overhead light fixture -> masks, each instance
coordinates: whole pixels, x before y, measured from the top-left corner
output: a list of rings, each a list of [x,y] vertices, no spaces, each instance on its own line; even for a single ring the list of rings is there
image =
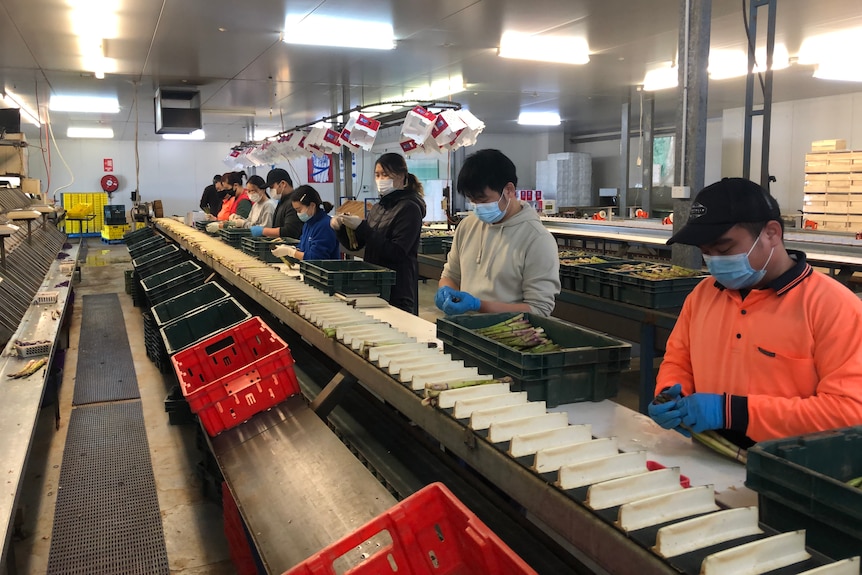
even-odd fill
[[[862,65],[854,59],[862,48],[862,28],[853,28],[810,37],[803,40],[797,59],[798,64],[816,66],[813,76],[818,79],[845,81],[862,81]]]
[[[445,98],[449,96],[457,94],[465,90],[465,86],[461,74],[450,78],[434,81],[428,87],[414,88],[404,93],[404,99],[410,98],[420,100],[435,100]]]
[[[321,16],[314,14],[288,15],[285,21],[285,26],[282,38],[285,43],[293,44],[336,47],[369,49],[390,50],[395,48],[395,41],[393,28],[390,22],[351,19]]]
[[[103,79],[106,72],[116,72],[116,61],[106,58],[105,49],[105,40],[119,38],[121,0],[67,0],[71,8],[71,29],[77,37],[82,69],[93,72],[96,79]]]
[[[255,128],[253,133],[255,140],[261,140],[273,137],[282,132],[283,130],[271,128]]]
[[[643,91],[655,91],[677,87],[678,83],[678,72],[677,67],[668,62],[667,64],[661,67],[648,71],[644,77],[643,86]]]
[[[33,124],[37,127],[41,127],[41,121],[40,121],[37,113],[23,103],[22,99],[17,95],[7,89],[5,91],[5,95],[0,94],[0,100],[4,101],[9,104],[19,109],[22,118],[29,123]]]
[[[748,65],[748,52],[743,49],[733,49],[729,50],[711,50],[709,54],[709,65],[708,70],[710,79],[719,80],[743,76],[747,75]],[[789,54],[785,44],[774,44],[772,70],[775,71],[787,68],[789,64]],[[755,51],[756,66],[752,69],[756,73],[763,73],[766,69],[766,50],[764,46]]]
[[[848,56],[845,60],[833,59],[819,63],[813,74],[814,78],[826,80],[857,82],[862,82],[862,64],[856,58],[855,54]]]
[[[82,138],[105,139],[112,139],[114,136],[114,131],[110,128],[100,128],[78,127],[69,127],[67,130],[67,138]]]
[[[555,112],[520,112],[518,120],[518,124],[528,126],[557,126],[561,124],[561,119],[559,114]]]
[[[585,38],[573,36],[536,35],[510,31],[505,31],[501,37],[498,55],[505,58],[518,59],[556,63],[580,65],[586,64],[590,61],[588,44]]]
[[[55,95],[50,98],[49,109],[53,111],[66,112],[97,113],[114,114],[119,113],[120,109],[117,97],[89,96]]]
[[[162,138],[166,140],[205,140],[205,133],[203,129],[199,129],[187,134],[162,134]]]

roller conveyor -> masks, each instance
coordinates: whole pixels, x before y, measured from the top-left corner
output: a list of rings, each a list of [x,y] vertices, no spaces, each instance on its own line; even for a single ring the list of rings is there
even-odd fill
[[[409,385],[400,384],[388,373],[362,356],[362,346],[354,350],[324,335],[319,328],[295,312],[298,300],[282,297],[277,288],[266,286],[273,274],[237,257],[235,251],[181,224],[167,220],[157,220],[156,225],[196,256],[206,260],[216,273],[254,299],[304,339],[362,382],[363,386],[384,400],[439,441],[488,480],[523,505],[529,514],[548,526],[554,533],[613,573],[656,573],[691,572],[676,563],[661,557],[621,526],[645,525],[643,507],[630,508],[621,523],[621,509],[653,497],[662,497],[679,489],[679,469],[668,469],[661,473],[623,474],[620,486],[605,484],[592,496],[594,510],[589,510],[589,491],[563,490],[549,483],[548,475],[505,452],[514,439],[495,444],[486,439],[493,425],[510,426],[528,417],[542,417],[546,410],[538,404],[530,407],[529,413],[518,408],[494,407],[505,411],[486,414],[485,422],[475,430],[446,411],[431,409],[421,405],[420,398]],[[613,451],[659,450],[669,444],[683,452],[699,449],[671,433],[656,439],[657,429],[643,417],[619,407],[619,414],[641,424],[634,436],[615,443]],[[700,462],[683,457],[682,471],[692,476],[713,475],[713,468],[735,469],[735,477],[721,486],[716,485],[716,492],[741,491],[744,468],[706,453],[699,453]],[[609,401],[598,404],[559,406],[568,413],[568,423],[583,423],[587,414]],[[608,420],[613,425],[617,411],[604,421],[606,429],[594,424],[593,431],[598,441],[607,430]],[[692,496],[694,513],[702,513],[705,506],[702,497]],[[660,517],[676,517],[666,504],[658,503]],[[813,557],[814,564],[822,564],[824,559]],[[557,470],[567,466],[563,458]],[[661,457],[661,462],[672,465],[667,458]],[[412,317],[414,323],[426,323]]]

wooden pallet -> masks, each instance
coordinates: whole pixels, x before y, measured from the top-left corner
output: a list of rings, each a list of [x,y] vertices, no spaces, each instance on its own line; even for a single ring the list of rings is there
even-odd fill
[[[810,153],[805,155],[805,170],[806,174],[844,173],[862,173],[862,151],[837,151],[831,152]]]

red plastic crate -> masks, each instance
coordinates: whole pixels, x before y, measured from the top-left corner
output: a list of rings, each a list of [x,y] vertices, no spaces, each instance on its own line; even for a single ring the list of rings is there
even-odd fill
[[[388,573],[403,575],[509,575],[536,574],[533,570],[483,523],[441,483],[433,483],[412,495],[352,533],[289,570],[283,575],[333,575],[337,572],[346,575],[382,575]]]
[[[659,470],[667,468],[660,463],[652,460],[646,460],[647,471],[654,471]],[[680,477],[680,486],[686,489],[690,488],[690,478],[686,476],[681,474]]]
[[[259,575],[254,559],[254,555],[245,532],[241,515],[226,482],[222,482],[222,502],[224,521],[224,529],[232,562],[238,575]]]
[[[294,362],[287,345],[259,317],[253,317],[172,356],[172,362],[183,393],[193,413],[197,414],[206,431],[212,436],[231,428],[266,410],[300,391],[293,367]]]

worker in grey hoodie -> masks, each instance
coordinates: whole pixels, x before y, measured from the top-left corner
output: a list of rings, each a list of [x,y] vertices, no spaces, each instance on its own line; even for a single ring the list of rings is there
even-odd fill
[[[457,187],[474,205],[473,213],[464,219],[456,229],[451,248],[439,282],[435,303],[447,316],[475,311],[488,313],[503,312],[527,312],[548,317],[554,309],[556,294],[560,293],[559,260],[556,240],[543,226],[535,209],[517,198],[517,175],[513,162],[498,150],[488,149],[478,151],[467,158],[458,176]]]

